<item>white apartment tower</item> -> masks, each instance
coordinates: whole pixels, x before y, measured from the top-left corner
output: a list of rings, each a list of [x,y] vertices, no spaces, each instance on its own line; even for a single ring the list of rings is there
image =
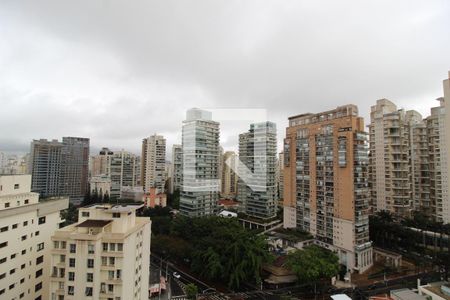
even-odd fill
[[[206,111],[194,108],[187,111],[187,119],[183,121],[182,134],[183,168],[183,179],[180,198],[180,212],[184,215],[192,217],[216,214],[219,195],[220,178],[219,173],[220,156],[219,139],[219,123],[212,120],[212,116],[211,112]]]
[[[243,203],[247,215],[262,219],[269,219],[276,216],[276,193],[276,161],[277,157],[276,124],[272,122],[263,122],[250,125],[249,131],[239,135],[239,159],[242,163],[241,167],[246,167],[253,175],[245,179],[242,175],[238,181],[238,200]],[[240,175],[246,172],[240,169]]]
[[[58,229],[61,222],[60,211],[68,208],[69,198],[50,198],[43,202],[38,202],[39,194],[31,192],[31,175],[0,175],[0,299],[49,299],[48,290],[49,286],[51,235]]]
[[[142,144],[141,167],[141,183],[144,187],[144,191],[148,192],[151,187],[155,187],[162,193],[164,192],[165,180],[165,171],[166,165],[165,161],[166,155],[166,141],[163,136],[155,134],[147,138],[144,138]]]
[[[136,217],[136,210],[143,206],[133,205],[124,206],[102,205],[95,205],[79,209],[79,222],[57,230],[52,237],[50,291],[52,300],[99,299],[130,300],[147,300],[149,293],[149,266],[151,222],[148,218]]]

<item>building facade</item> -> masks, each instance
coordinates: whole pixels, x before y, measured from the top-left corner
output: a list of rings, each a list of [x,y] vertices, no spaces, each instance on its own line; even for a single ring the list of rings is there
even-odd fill
[[[442,209],[442,221],[445,223],[450,223],[450,158],[450,113],[448,108],[450,103],[450,70],[448,73],[448,79],[443,81],[444,99],[444,104],[447,108],[444,108],[445,115],[443,127],[445,131],[443,135],[444,139],[442,142],[444,155],[441,158],[442,165],[444,166],[442,172],[442,188],[443,192]]]
[[[91,177],[97,176],[100,175],[105,175],[110,173],[110,162],[111,158],[114,154],[114,152],[108,148],[104,147],[98,152],[100,153],[91,157],[91,171],[90,173]]]
[[[89,157],[89,139],[76,137],[63,137],[62,142],[56,140],[48,141],[44,139],[39,140],[35,140],[31,143],[30,156],[30,165],[29,172],[32,176],[32,191],[39,193],[42,197],[55,196],[69,196],[71,202],[77,203],[81,203],[87,191],[88,187]]]
[[[182,151],[182,145],[180,145],[174,144],[172,148],[172,171],[171,182],[172,180],[171,187],[171,193],[172,193],[177,190],[179,191],[181,187],[182,177],[183,162],[182,159],[183,154]]]
[[[60,212],[68,207],[69,198],[53,198],[39,203],[39,194],[31,192],[31,175],[0,175],[0,299],[36,299],[40,300],[49,299],[48,288],[49,288],[51,236],[63,221],[60,217]]]
[[[238,158],[235,152],[231,151],[226,151],[222,158],[222,164],[223,166],[221,172],[221,198],[232,199],[236,198],[237,192],[238,177],[234,170],[237,168],[237,160]],[[226,164],[228,160],[229,164]]]
[[[372,247],[369,238],[368,213],[369,196],[368,179],[368,156],[367,135],[364,131],[363,119],[359,117],[357,107],[353,105],[345,105],[332,110],[316,114],[305,114],[289,117],[289,126],[286,130],[286,138],[284,142],[284,228],[296,228],[312,233],[318,245],[337,252],[341,264],[346,265],[349,271],[365,272],[372,264]]]
[[[166,180],[165,175],[166,159],[165,161],[166,153],[166,141],[163,136],[155,134],[147,138],[144,138],[142,144],[141,167],[141,183],[144,188],[144,191],[148,191],[150,187],[156,187],[160,192],[164,192],[165,182]]]
[[[50,287],[50,293],[51,299],[110,299],[119,300],[132,299],[147,300],[149,296],[149,264],[151,224],[149,219],[136,217],[136,209],[143,206],[130,206],[95,205],[88,207],[80,208],[78,223],[57,230],[52,237]]]
[[[183,179],[181,187],[180,204],[180,212],[184,215],[192,217],[211,215],[217,213],[217,206],[219,198],[219,185],[220,180],[219,169],[219,157],[220,153],[219,144],[219,123],[212,120],[212,115],[210,112],[194,108],[187,111],[187,117],[183,124],[182,130],[183,174]]]
[[[281,200],[283,199],[284,187],[284,152],[280,152],[278,157],[277,164],[277,195],[278,199],[276,200]]]
[[[275,123],[269,122],[259,123],[251,124],[248,132],[239,135],[239,159],[241,163],[239,174],[245,174],[244,167],[253,174],[250,176],[241,176],[238,180],[238,200],[244,205],[246,215],[262,219],[269,219],[275,217],[277,207],[276,200],[276,168],[277,152],[276,127]]]

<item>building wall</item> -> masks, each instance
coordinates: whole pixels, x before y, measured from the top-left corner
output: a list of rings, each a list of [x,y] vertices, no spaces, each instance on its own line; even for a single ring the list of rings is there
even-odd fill
[[[445,119],[443,127],[445,131],[444,136],[445,138],[443,142],[444,149],[443,153],[442,162],[444,166],[447,165],[443,169],[442,175],[443,183],[442,190],[443,188],[443,201],[442,206],[443,210],[442,217],[444,223],[450,223],[450,173],[449,175],[450,166],[450,113],[448,108],[450,104],[450,72],[448,73],[449,79],[444,80],[443,84],[444,88],[444,102],[446,106],[445,111]]]
[[[142,143],[141,168],[141,183],[145,191],[148,191],[150,187],[154,187],[158,188],[160,192],[164,192],[165,180],[166,182],[165,173],[165,167],[166,145],[166,141],[164,137],[156,134],[144,139]]]
[[[226,151],[223,156],[222,161],[223,166],[221,174],[221,198],[230,198],[234,199],[236,197],[237,191],[238,175],[233,171],[237,165],[237,160],[238,158],[235,152],[231,151]],[[230,165],[226,163],[229,159]]]
[[[173,168],[171,180],[172,180],[171,189],[172,194],[175,190],[180,190],[181,186],[182,178],[182,167],[183,169],[182,162],[182,146],[180,145],[173,145],[172,150],[172,168]]]
[[[31,175],[13,175],[8,176],[0,176],[0,246],[0,273],[0,299],[49,299],[48,293],[50,270],[50,258],[51,236],[62,221],[60,217],[60,211],[68,207],[68,198],[57,198],[42,202],[38,202],[38,194],[30,192],[31,180]]]

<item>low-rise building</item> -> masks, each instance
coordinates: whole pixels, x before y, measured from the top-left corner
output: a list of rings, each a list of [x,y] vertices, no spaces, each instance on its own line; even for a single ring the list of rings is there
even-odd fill
[[[52,237],[50,292],[52,299],[110,299],[119,300],[132,299],[147,300],[149,292],[149,267],[151,224],[149,218],[136,217],[136,210],[142,207],[142,205],[93,205],[79,209],[79,219],[78,223],[67,226],[56,231]]]
[[[149,192],[144,194],[143,198],[144,202],[147,207],[154,208],[155,206],[159,206],[163,207],[167,206],[167,197],[165,193],[161,193],[157,188],[153,187],[149,189]]]

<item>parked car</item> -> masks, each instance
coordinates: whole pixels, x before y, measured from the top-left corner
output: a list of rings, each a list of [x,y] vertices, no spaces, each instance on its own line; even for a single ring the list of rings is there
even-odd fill
[[[173,277],[177,278],[178,279],[182,276],[178,273],[176,272],[173,272]]]

